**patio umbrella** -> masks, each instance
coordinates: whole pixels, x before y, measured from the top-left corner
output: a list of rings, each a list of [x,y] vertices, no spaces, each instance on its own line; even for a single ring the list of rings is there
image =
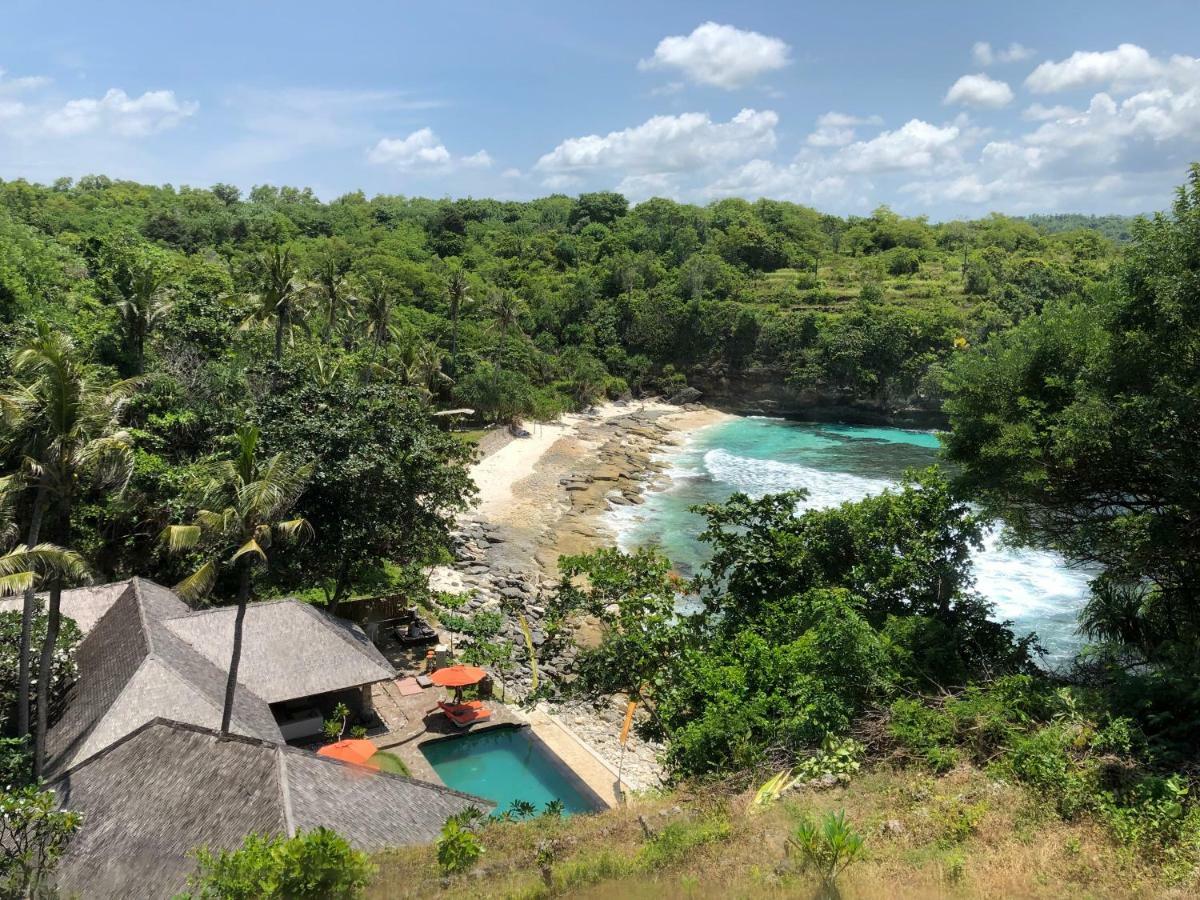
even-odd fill
[[[429,677],[431,682],[440,686],[456,688],[456,700],[461,699],[461,689],[466,686],[475,684],[487,677],[485,670],[477,667],[458,664],[436,670]]]
[[[346,739],[320,748],[316,754],[372,769],[378,770],[379,766],[368,761],[378,750],[371,741],[363,739]]]

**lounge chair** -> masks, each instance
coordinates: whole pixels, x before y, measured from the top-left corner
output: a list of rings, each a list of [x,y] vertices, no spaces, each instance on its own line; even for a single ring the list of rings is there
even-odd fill
[[[488,720],[492,715],[492,711],[484,706],[481,702],[476,700],[456,704],[438,700],[438,707],[458,728],[465,728],[476,723]]]

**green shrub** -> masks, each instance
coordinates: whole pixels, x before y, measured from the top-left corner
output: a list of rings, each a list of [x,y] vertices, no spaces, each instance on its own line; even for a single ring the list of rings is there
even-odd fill
[[[827,813],[818,825],[808,818],[798,824],[789,839],[788,847],[801,854],[806,865],[816,871],[827,891],[831,893],[835,882],[840,873],[860,856],[863,848],[863,838],[846,822],[843,810],[836,813]]]
[[[439,868],[443,874],[450,875],[467,871],[478,861],[484,850],[478,835],[462,824],[458,818],[451,817],[445,824],[436,843],[436,855]]]
[[[345,839],[329,829],[318,828],[308,832],[301,831],[291,838],[249,835],[239,850],[214,853],[205,848],[196,851],[198,870],[188,882],[196,897],[205,900],[258,900],[263,897],[284,900],[336,900],[360,896],[374,871],[366,854],[353,849]]]
[[[680,862],[691,850],[706,844],[728,839],[732,828],[727,818],[720,817],[688,821],[676,821],[669,824],[651,839],[638,853],[637,862],[642,868],[653,869]]]

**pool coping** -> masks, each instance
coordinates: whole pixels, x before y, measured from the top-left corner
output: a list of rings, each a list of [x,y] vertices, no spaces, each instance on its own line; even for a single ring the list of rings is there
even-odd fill
[[[538,745],[547,761],[584,799],[589,800],[594,808],[590,812],[600,812],[615,805],[606,798],[602,785],[600,790],[574,766],[569,763],[563,756],[539,731],[532,722],[501,722],[482,728],[477,728],[461,735],[446,735],[419,742],[415,748],[419,751],[427,745],[446,743],[466,738],[473,734],[478,734],[505,729],[526,729],[532,740]]]

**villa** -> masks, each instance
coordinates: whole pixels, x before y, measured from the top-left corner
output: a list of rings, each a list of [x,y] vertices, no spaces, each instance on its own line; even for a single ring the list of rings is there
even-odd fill
[[[215,851],[237,849],[249,833],[287,836],[325,826],[337,831],[358,849],[368,851],[433,842],[448,817],[473,806],[487,813],[494,805],[481,798],[403,776],[370,771],[275,742],[237,736],[223,738],[212,729],[155,718],[48,782],[60,806],[82,813],[84,823],[55,870],[56,888],[65,896],[116,898],[168,898],[181,892],[197,866],[192,852],[201,845]]]
[[[156,718],[210,728],[219,728],[231,649],[235,607],[194,610],[168,589],[139,577],[124,582],[67,591],[62,596],[62,614],[73,619],[86,634],[77,648],[78,681],[69,694],[63,715],[47,736],[48,776],[52,776],[88,758]],[[231,731],[275,744],[318,734],[324,717],[340,702],[360,716],[370,712],[372,684],[395,678],[395,670],[356,625],[331,617],[309,604],[290,599],[252,604],[247,611]]]

